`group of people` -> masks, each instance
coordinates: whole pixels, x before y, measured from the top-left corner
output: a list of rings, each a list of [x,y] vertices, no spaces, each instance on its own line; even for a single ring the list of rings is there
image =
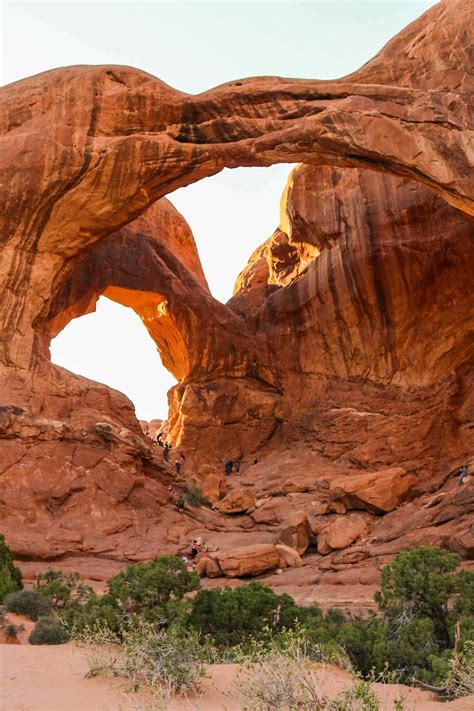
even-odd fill
[[[234,471],[237,476],[240,472],[242,462],[239,460],[234,461],[232,460],[227,460],[224,467],[226,476],[231,475]],[[253,465],[257,464],[259,461],[255,458],[252,462]]]
[[[154,439],[154,442],[163,448],[163,454],[165,461],[169,462],[171,451],[173,448],[172,444],[164,439],[164,432],[159,432]],[[175,462],[175,469],[177,474],[180,474],[182,466],[186,457],[184,450],[181,449]]]

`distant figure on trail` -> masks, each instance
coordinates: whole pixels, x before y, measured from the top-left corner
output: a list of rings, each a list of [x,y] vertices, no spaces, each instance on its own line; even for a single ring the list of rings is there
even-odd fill
[[[465,466],[459,467],[458,471],[459,477],[458,481],[458,485],[463,485],[467,479],[469,475],[468,473],[467,466],[463,465]]]
[[[191,548],[191,557],[193,561],[199,553],[199,545],[197,541],[198,540],[193,540]]]
[[[240,469],[241,465],[240,459],[239,461],[236,461],[234,467],[235,465],[235,473],[238,474],[240,473]]]
[[[232,472],[233,466],[233,462],[230,460],[225,463],[225,472],[226,476],[229,476]]]
[[[167,487],[167,489],[168,493],[173,496],[175,495],[175,492],[171,484]]]
[[[178,500],[177,505],[179,514],[180,513],[182,513],[185,505],[185,499],[181,496]]]
[[[183,461],[185,460],[186,456],[184,450],[181,450],[179,453],[179,455]]]
[[[178,460],[175,464],[176,473],[179,474],[180,474],[181,468],[181,464]]]

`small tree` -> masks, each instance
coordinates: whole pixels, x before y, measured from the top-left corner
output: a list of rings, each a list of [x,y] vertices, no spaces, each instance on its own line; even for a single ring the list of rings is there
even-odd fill
[[[80,574],[77,572],[66,574],[59,570],[49,569],[44,573],[40,573],[35,576],[36,586],[37,590],[49,598],[54,609],[60,609],[64,608],[74,599],[82,602],[88,599],[92,594],[92,587],[80,583]]]
[[[411,551],[399,553],[395,560],[383,569],[381,577],[381,591],[375,594],[376,602],[393,629],[397,626],[402,627],[416,618],[428,618],[433,621],[435,638],[445,648],[452,646],[449,625],[449,600],[459,589],[459,580],[454,572],[460,561],[459,555],[440,548],[421,547]]]
[[[20,590],[23,588],[21,572],[13,563],[13,556],[5,541],[3,534],[0,534],[0,603],[4,601],[5,596],[10,593]]]

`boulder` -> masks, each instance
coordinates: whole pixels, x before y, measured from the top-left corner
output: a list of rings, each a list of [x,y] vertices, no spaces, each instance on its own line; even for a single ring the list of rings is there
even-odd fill
[[[280,567],[288,567],[295,568],[303,566],[303,562],[297,550],[283,544],[277,544],[276,549],[280,557]]]
[[[195,570],[201,577],[207,577],[211,578],[222,577],[223,573],[217,561],[214,556],[203,556],[198,560],[196,565]]]
[[[331,482],[330,489],[335,501],[342,501],[348,508],[363,509],[376,513],[385,513],[393,510],[406,499],[415,482],[415,478],[404,469],[396,467],[378,471],[336,478]]]
[[[227,577],[249,577],[261,574],[277,568],[280,563],[280,556],[274,544],[256,544],[233,549],[235,550],[215,554],[214,556],[218,563],[223,574]]]
[[[363,535],[367,534],[368,530],[367,524],[361,516],[349,516],[339,517],[329,526],[322,531],[318,537],[317,547],[319,553],[325,554],[334,550],[341,550],[348,547],[358,538]]]
[[[310,542],[311,530],[306,513],[302,511],[297,511],[290,515],[283,523],[278,538],[278,542],[296,550],[301,555],[305,554]]]
[[[245,512],[255,504],[255,497],[248,491],[240,487],[238,487],[229,492],[222,500],[218,506],[220,512],[227,514],[236,514]]]
[[[203,495],[206,497],[211,504],[216,503],[225,496],[226,490],[226,482],[224,477],[216,473],[208,473],[203,479],[200,484]]]

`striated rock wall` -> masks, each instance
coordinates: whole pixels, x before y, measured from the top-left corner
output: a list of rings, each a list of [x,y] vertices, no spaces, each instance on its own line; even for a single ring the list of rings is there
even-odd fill
[[[144,72],[125,67],[72,67],[49,71],[2,89],[0,212],[0,516],[9,542],[21,557],[53,557],[69,553],[140,559],[183,546],[189,531],[256,528],[260,535],[272,518],[244,517],[239,524],[226,524],[218,514],[189,512],[180,517],[167,490],[173,470],[143,433],[126,396],[51,365],[48,342],[72,319],[91,310],[102,293],[137,312],[155,341],[164,363],[180,382],[170,393],[169,437],[187,452],[183,486],[230,458],[261,462],[245,476],[256,495],[327,490],[332,478],[400,466],[413,478],[412,500],[443,485],[445,474],[469,460],[472,450],[472,279],[473,251],[472,90],[467,53],[474,24],[473,5],[466,0],[441,1],[399,35],[362,69],[338,81],[327,82],[266,77],[231,82],[196,96],[185,95]],[[273,236],[254,252],[228,304],[219,304],[209,292],[189,227],[163,195],[226,167],[268,165],[278,162],[303,163],[294,170],[282,198],[282,220]],[[443,540],[463,540],[466,528],[455,505],[439,518],[443,525],[458,516],[456,535],[445,533]]]

